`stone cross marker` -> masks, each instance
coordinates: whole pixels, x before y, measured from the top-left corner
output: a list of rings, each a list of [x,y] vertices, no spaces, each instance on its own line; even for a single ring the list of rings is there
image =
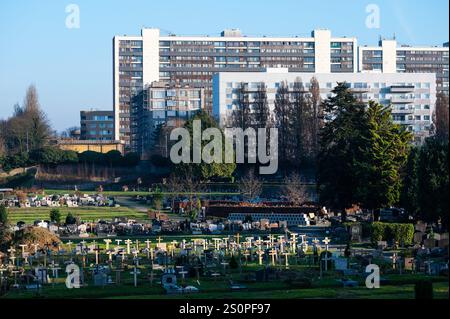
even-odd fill
[[[107,252],[110,248],[110,243],[113,241],[110,239],[105,239],[103,240],[105,243],[105,250],[107,250]]]
[[[269,254],[270,254],[271,258],[271,263],[273,267],[275,264],[275,257],[277,253],[275,249],[272,249]]]
[[[133,242],[129,239],[128,239],[126,240],[125,241],[127,254],[130,254],[131,252],[130,244]]]
[[[130,273],[133,275],[134,279],[134,287],[137,287],[137,275],[141,273],[140,272],[139,269],[135,266],[133,271]]]

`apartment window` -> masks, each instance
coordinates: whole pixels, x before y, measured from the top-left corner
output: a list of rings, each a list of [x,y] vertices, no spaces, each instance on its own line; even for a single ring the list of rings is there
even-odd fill
[[[152,98],[165,98],[165,91],[163,90],[154,90],[152,93]]]
[[[426,121],[429,121],[430,120],[430,116],[428,115],[424,115],[423,119]]]
[[[326,85],[327,88],[332,88],[332,83],[331,82],[327,82]]]

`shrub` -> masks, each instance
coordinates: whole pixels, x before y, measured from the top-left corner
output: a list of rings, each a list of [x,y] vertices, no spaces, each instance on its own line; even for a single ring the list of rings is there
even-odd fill
[[[8,220],[8,213],[6,207],[4,205],[0,205],[0,224],[5,225],[7,224]]]
[[[67,217],[66,215],[65,223],[69,225],[76,224],[77,221],[75,217],[70,213],[68,213]]]
[[[372,225],[372,242],[375,243],[382,240],[389,241],[395,241],[402,244],[408,245],[412,243],[414,234],[414,228],[413,224],[390,223],[374,222]]]
[[[51,221],[56,223],[60,223],[61,215],[60,211],[57,209],[52,209],[50,212],[50,219]]]

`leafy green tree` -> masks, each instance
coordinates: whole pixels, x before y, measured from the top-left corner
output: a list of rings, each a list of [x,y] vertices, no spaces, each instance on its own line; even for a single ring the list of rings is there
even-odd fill
[[[345,221],[345,208],[349,207],[357,201],[354,190],[359,182],[355,169],[355,163],[362,162],[362,154],[361,149],[365,147],[366,141],[360,137],[363,132],[367,132],[368,128],[365,112],[365,105],[357,101],[346,83],[340,83],[332,90],[333,96],[324,101],[323,108],[328,120],[320,132],[320,151],[318,157],[318,171],[317,178],[320,201],[324,204],[341,210],[343,214],[343,218]]]
[[[425,144],[421,147],[418,165],[418,199],[420,210],[420,217],[426,221],[436,221],[440,219],[444,225],[448,225],[449,205],[449,157],[448,142],[440,140],[439,138],[431,137],[426,140]]]
[[[2,225],[6,225],[8,222],[8,213],[6,207],[4,205],[0,205],[0,224]]]
[[[225,163],[225,139],[222,131],[222,163],[216,163],[214,162],[209,164],[202,161],[199,164],[195,163],[182,163],[175,165],[176,173],[182,176],[191,175],[195,178],[205,180],[215,177],[231,177],[236,167],[236,163]],[[186,123],[184,127],[189,131],[191,138],[193,135],[193,120],[200,120],[202,130],[209,128],[219,128],[215,120],[204,111],[200,111]],[[193,140],[190,141],[191,149],[191,157],[192,159],[193,147]],[[208,142],[203,140],[201,146],[203,148]]]
[[[412,139],[412,134],[399,125],[393,123],[390,108],[370,100],[366,115],[361,121],[367,121],[367,131],[360,132],[362,141],[360,149],[362,155],[355,157],[354,164],[354,169],[357,181],[354,189],[355,199],[366,208],[371,209],[393,206],[399,202],[402,183],[402,179],[400,173],[406,163]]]
[[[56,223],[60,223],[61,218],[61,214],[59,210],[60,209],[52,209],[50,212],[50,219],[51,221]]]

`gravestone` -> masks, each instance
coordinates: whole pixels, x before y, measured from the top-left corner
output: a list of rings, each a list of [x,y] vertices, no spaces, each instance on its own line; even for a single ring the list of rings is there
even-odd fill
[[[427,227],[427,223],[418,222],[414,227],[416,231],[424,233],[425,232]]]
[[[94,286],[103,286],[107,284],[107,274],[102,271],[98,271],[98,272],[94,274],[93,278],[94,282]]]
[[[378,241],[377,244],[377,248],[380,250],[386,249],[387,247],[387,242],[385,241]]]
[[[334,261],[335,269],[339,271],[342,271],[347,269],[348,267],[348,260],[345,258],[335,258]]]
[[[449,245],[449,240],[448,238],[446,239],[442,239],[438,241],[438,247],[441,248],[447,248]]]
[[[424,240],[424,247],[430,249],[436,247],[436,240],[433,238],[429,238]]]
[[[424,233],[422,232],[416,232],[414,235],[414,243],[419,244],[421,244],[424,236]]]
[[[350,233],[350,240],[356,242],[361,242],[362,240],[362,225],[360,224],[352,224],[350,227],[349,231]]]

